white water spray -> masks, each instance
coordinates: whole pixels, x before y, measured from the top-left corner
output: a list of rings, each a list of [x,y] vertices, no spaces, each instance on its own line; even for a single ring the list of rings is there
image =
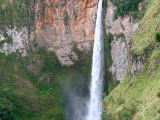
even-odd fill
[[[94,43],[93,53],[92,62],[91,82],[90,91],[90,100],[88,104],[88,114],[86,118],[88,120],[101,120],[101,112],[102,106],[101,101],[103,89],[104,70],[104,54],[103,39],[102,22],[101,15],[102,17],[102,0],[100,0],[98,6],[98,10],[96,24],[95,34]]]

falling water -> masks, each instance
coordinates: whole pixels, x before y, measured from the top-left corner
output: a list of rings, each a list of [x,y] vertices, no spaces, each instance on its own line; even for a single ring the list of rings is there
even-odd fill
[[[102,109],[101,101],[103,89],[104,70],[104,53],[103,40],[102,23],[102,18],[101,20],[102,12],[102,0],[100,0],[98,6],[98,11],[96,23],[95,35],[94,42],[93,54],[92,63],[91,81],[90,92],[90,100],[88,104],[89,107],[88,114],[86,119],[89,120],[101,120],[101,107]]]

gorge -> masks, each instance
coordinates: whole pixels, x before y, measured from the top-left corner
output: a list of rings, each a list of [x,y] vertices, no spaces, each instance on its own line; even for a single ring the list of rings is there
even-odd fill
[[[159,90],[160,86],[159,75],[159,43],[157,39],[160,31],[159,24],[160,7],[159,0],[137,0],[135,1],[129,0],[42,0],[1,0],[0,3],[0,119],[3,120],[56,120],[101,120],[114,120],[133,119],[160,120],[159,109],[160,109],[159,96]],[[102,4],[102,8],[98,6],[98,2]],[[97,42],[100,38],[101,43]],[[97,51],[101,51],[99,55]],[[103,42],[104,48],[102,47]]]

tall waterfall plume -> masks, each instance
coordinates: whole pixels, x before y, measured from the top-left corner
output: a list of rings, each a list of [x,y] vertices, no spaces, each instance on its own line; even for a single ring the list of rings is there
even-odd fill
[[[95,32],[94,45],[93,49],[92,66],[91,76],[90,93],[90,99],[88,105],[88,114],[86,118],[88,120],[101,120],[101,113],[102,105],[101,101],[103,89],[104,70],[104,50],[103,39],[102,22],[102,0],[99,0],[98,9],[96,24]]]

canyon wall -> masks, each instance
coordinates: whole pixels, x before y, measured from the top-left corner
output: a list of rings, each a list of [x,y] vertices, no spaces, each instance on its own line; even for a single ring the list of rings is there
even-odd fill
[[[70,59],[70,55],[74,60],[77,57],[74,51],[71,50],[75,43],[77,43],[79,49],[84,50],[92,48],[94,38],[95,26],[96,19],[97,5],[98,1],[96,0],[92,1],[88,0],[70,1],[61,1],[51,0],[49,1],[39,1],[35,7],[36,13],[35,30],[32,34],[32,40],[37,40],[38,44],[43,45],[47,45],[49,50],[54,50],[62,64],[67,65],[71,65],[74,63]],[[129,49],[129,37],[131,37],[133,33],[138,27],[138,23],[133,23],[132,19],[133,18],[129,16],[119,17],[115,20],[113,18],[115,8],[116,8],[110,0],[108,0],[105,19],[105,23],[106,33],[111,33],[114,35],[114,39],[111,43],[111,53],[113,62],[109,70],[110,70],[117,80],[123,80],[127,70],[127,67],[129,63],[127,57],[127,52]],[[122,34],[124,35],[116,39],[116,34]]]
[[[56,53],[60,61],[63,65],[72,65],[73,63],[70,59],[71,56],[73,60],[77,58],[77,57],[75,53],[72,49],[74,45],[74,43],[77,43],[77,47],[81,50],[88,50],[92,48],[92,46],[94,38],[95,26],[96,18],[97,6],[98,0],[90,1],[92,0],[67,0],[69,1],[64,0],[60,1],[54,0],[49,0],[51,1],[45,0],[47,1],[39,1],[36,6],[35,11],[36,11],[35,26],[35,31],[31,33],[32,35],[32,41],[36,40],[37,41],[39,45],[44,45],[48,47],[48,50],[54,50]]]
[[[6,32],[10,36],[12,36],[13,42],[11,43],[5,43],[0,47],[0,51],[8,54],[17,50],[21,51],[23,56],[27,55],[26,49],[28,49],[30,44],[35,45],[33,44],[38,44],[38,46],[45,46],[48,50],[55,51],[60,61],[64,65],[71,65],[75,63],[69,58],[77,59],[77,55],[75,53],[72,48],[76,45],[81,50],[88,50],[92,49],[94,38],[95,28],[98,0],[65,0],[57,1],[59,0],[40,0],[34,4],[30,4],[29,8],[29,12],[35,11],[34,22],[30,20],[30,30],[26,27],[21,27],[20,29],[16,29],[16,25],[13,29],[6,28]],[[129,66],[129,58],[127,58],[127,52],[130,48],[129,42],[129,38],[133,35],[133,33],[138,27],[138,23],[133,23],[132,17],[126,15],[123,17],[119,16],[115,21],[113,18],[114,12],[116,8],[110,0],[108,0],[107,3],[105,19],[105,25],[106,33],[111,33],[114,35],[114,39],[111,43],[111,55],[113,62],[109,70],[115,76],[114,78],[118,80],[123,80],[127,70],[127,66]],[[136,61],[133,67],[134,67],[136,70],[137,66],[141,66]],[[0,34],[0,41],[5,39],[3,35],[4,34]],[[120,35],[120,37],[116,36]]]

